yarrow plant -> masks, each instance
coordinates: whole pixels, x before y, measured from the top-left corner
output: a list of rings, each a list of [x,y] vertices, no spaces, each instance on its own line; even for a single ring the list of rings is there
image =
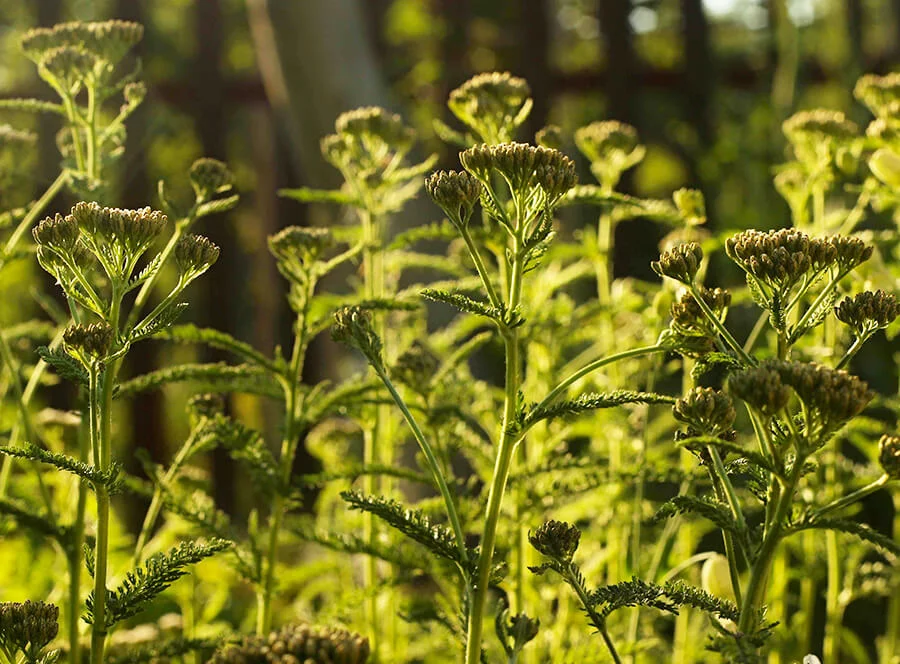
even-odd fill
[[[338,190],[291,189],[281,192],[296,201],[342,207],[344,222],[329,228],[289,226],[267,238],[292,314],[290,349],[258,349],[224,331],[178,323],[190,285],[214,267],[221,250],[196,230],[198,222],[238,204],[232,172],[216,159],[199,159],[187,173],[193,199],[177,203],[162,184],[157,208],[115,208],[110,164],[121,154],[126,121],[145,95],[127,54],[142,36],[140,25],[112,20],[28,31],[21,45],[58,100],[3,100],[0,111],[58,114],[63,120],[60,175],[44,194],[29,204],[22,170],[35,136],[0,126],[0,200],[7,235],[0,266],[28,257],[47,273],[67,306],[52,319],[8,327],[0,335],[8,434],[0,480],[1,552],[32,536],[42,561],[61,556],[68,572],[51,595],[37,577],[24,583],[33,599],[0,604],[0,662],[162,661],[351,663],[376,662],[753,662],[838,661],[859,650],[842,618],[850,601],[882,596],[889,607],[877,649],[880,662],[900,657],[900,608],[896,536],[866,523],[858,507],[867,497],[892,491],[900,475],[900,441],[891,421],[897,399],[877,392],[853,372],[867,341],[896,331],[896,230],[865,231],[864,220],[900,206],[900,84],[895,76],[863,76],[854,92],[876,117],[864,131],[837,111],[800,112],[783,124],[791,158],[774,177],[792,215],[786,229],[709,232],[703,194],[687,188],[661,201],[622,194],[617,188],[646,153],[634,128],[616,121],[593,121],[572,134],[547,126],[530,142],[521,133],[533,104],[527,81],[507,73],[479,74],[452,91],[447,104],[458,126],[435,122],[437,136],[459,149],[450,170],[434,170],[437,156],[416,161],[416,135],[397,114],[374,106],[347,111],[321,143],[322,157],[344,180]],[[184,382],[196,389],[187,406],[187,434],[164,464],[142,457],[145,479],[124,471],[115,401]],[[612,263],[617,226],[641,217],[669,230],[651,267],[659,282],[616,278]],[[151,339],[215,348],[235,362],[180,363],[124,380],[123,364],[134,345]],[[241,465],[252,507],[247,515],[225,514],[214,505],[207,458],[217,448]],[[304,383],[306,359],[327,334],[353,351],[326,381]],[[52,372],[76,386],[69,412],[35,409],[36,397]],[[430,198],[435,219],[400,231],[391,226],[414,196]],[[117,516],[117,496],[147,499],[139,530],[130,534]],[[574,232],[559,220],[579,206],[594,210],[597,223]],[[46,213],[63,188],[83,199],[64,213]],[[321,472],[295,472],[303,446],[320,459]],[[815,631],[819,594],[824,594],[824,640]],[[711,269],[710,256],[727,259],[730,271]]]

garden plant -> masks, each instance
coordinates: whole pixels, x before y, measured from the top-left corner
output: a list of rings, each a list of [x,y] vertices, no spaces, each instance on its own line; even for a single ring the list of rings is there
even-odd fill
[[[139,24],[111,20],[30,30],[20,44],[55,98],[1,100],[0,112],[14,120],[47,113],[61,118],[59,175],[35,201],[27,167],[36,139],[30,131],[0,124],[1,270],[35,282],[29,313],[0,330],[3,438],[0,477],[0,555],[18,570],[17,585],[0,595],[0,662],[258,662],[348,663],[814,662],[900,662],[900,490],[900,438],[896,390],[879,393],[853,371],[860,351],[871,340],[882,348],[896,334],[900,201],[900,76],[863,76],[853,92],[875,117],[864,129],[829,109],[800,111],[784,123],[787,162],[775,166],[774,186],[786,201],[790,222],[777,229],[708,228],[704,199],[699,190],[681,189],[664,201],[621,194],[621,180],[646,154],[633,127],[614,121],[596,121],[567,136],[551,125],[530,140],[522,130],[532,106],[528,82],[507,73],[481,73],[451,92],[448,103],[455,127],[435,119],[434,132],[459,154],[450,170],[436,170],[438,156],[417,159],[416,135],[399,116],[376,106],[347,111],[321,143],[322,158],[344,179],[339,190],[287,189],[284,197],[341,209],[343,222],[330,228],[289,226],[270,236],[267,247],[286,284],[292,320],[290,348],[257,348],[222,331],[182,322],[194,279],[214,278],[219,248],[194,230],[239,204],[233,176],[221,161],[199,158],[186,176],[187,200],[162,183],[151,208],[115,208],[115,162],[123,153],[126,122],[146,93],[129,52],[143,36]],[[122,403],[146,390],[189,392],[186,436],[167,443],[172,456],[162,466],[144,457],[141,477],[124,471],[126,428]],[[612,265],[617,227],[636,219],[651,220],[663,236],[653,281],[617,277]],[[211,347],[234,362],[178,362],[134,377],[126,374],[128,352],[139,342]],[[212,499],[209,457],[225,450],[244,471],[236,491],[253,496],[249,515],[227,514]],[[329,336],[352,350],[335,358],[329,379],[310,385],[302,379],[311,347]],[[844,622],[854,601],[885,606],[876,640],[868,644]],[[432,200],[431,216],[400,232],[391,223],[416,195]],[[874,497],[894,507],[892,529],[869,523],[865,508]],[[321,473],[294,472],[301,445],[321,460]],[[145,509],[140,529],[130,532],[119,507]],[[265,424],[241,416],[248,401],[264,405]],[[64,194],[74,201],[66,213],[48,213]]]

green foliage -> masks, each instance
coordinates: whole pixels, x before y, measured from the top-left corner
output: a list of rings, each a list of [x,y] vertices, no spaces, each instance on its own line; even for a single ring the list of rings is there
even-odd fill
[[[226,540],[212,539],[207,541],[191,542],[184,542],[164,553],[160,553],[150,557],[143,566],[127,573],[124,580],[115,590],[109,591],[106,599],[108,611],[105,618],[105,626],[109,628],[147,608],[148,604],[177,580],[187,573],[186,567],[197,563],[231,547],[232,543]],[[87,610],[83,619],[90,625],[95,622],[94,597],[91,593],[86,602]]]

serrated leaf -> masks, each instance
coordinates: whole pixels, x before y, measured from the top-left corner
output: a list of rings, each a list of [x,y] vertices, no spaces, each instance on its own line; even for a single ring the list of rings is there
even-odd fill
[[[124,581],[114,590],[107,591],[105,625],[108,628],[138,613],[173,583],[187,573],[186,568],[231,547],[232,543],[225,540],[213,539],[208,541],[184,542],[164,553],[160,553],[150,557],[143,566],[127,573]],[[86,601],[87,611],[83,618],[89,624],[93,624],[94,594],[92,591]]]
[[[483,301],[476,300],[458,291],[448,291],[429,288],[420,291],[421,295],[428,299],[450,305],[461,311],[489,318],[498,322],[502,321],[504,312]]]
[[[216,199],[202,203],[197,208],[195,214],[197,218],[199,218],[229,211],[235,207],[239,201],[239,195],[235,194],[224,198]]]
[[[277,399],[283,399],[283,392],[280,387],[272,378],[269,372],[254,365],[244,364],[234,366],[223,363],[211,363],[207,364],[184,364],[147,373],[119,384],[114,397],[119,398],[129,397],[141,392],[159,388],[169,383],[190,382],[199,384],[203,391],[218,392],[232,392],[256,394]]]
[[[345,491],[340,494],[342,499],[353,509],[370,513],[440,557],[459,565],[463,570],[469,570],[471,565],[470,561],[461,559],[459,549],[452,532],[448,527],[435,524],[419,510],[407,508],[398,502],[379,496],[369,496],[353,491]]]
[[[719,529],[736,533],[738,529],[730,510],[725,504],[711,498],[680,495],[674,497],[663,504],[654,516],[655,522],[680,514],[691,513],[702,517],[716,525]]]
[[[276,193],[280,196],[308,203],[332,203],[341,205],[360,206],[359,200],[351,194],[340,190],[324,190],[305,187],[290,189],[279,189]]]
[[[85,386],[89,385],[89,377],[83,365],[63,351],[58,349],[51,349],[46,346],[40,346],[35,350],[39,357],[47,364],[54,369],[59,376],[64,379]]]
[[[166,330],[162,330],[156,334],[156,338],[169,340],[181,343],[198,343],[229,352],[250,363],[255,364],[277,374],[280,370],[273,361],[265,356],[248,343],[241,341],[224,332],[211,328],[201,328],[191,324],[185,324],[172,327]]]
[[[448,220],[444,220],[426,225],[412,228],[397,234],[392,240],[386,249],[390,251],[409,248],[419,242],[440,240],[445,241],[452,241],[459,237],[459,232]]]
[[[8,98],[6,99],[0,99],[0,110],[4,110],[17,111],[31,113],[50,113],[60,115],[66,115],[62,105],[31,98]]]
[[[789,533],[798,532],[802,530],[817,529],[833,530],[854,536],[900,559],[900,545],[891,538],[879,532],[868,525],[847,519],[823,518],[811,518],[790,526]]]
[[[26,444],[20,447],[0,446],[0,454],[47,464],[51,465],[60,470],[74,474],[96,485],[104,486],[111,495],[120,491],[122,487],[121,466],[113,461],[108,470],[102,471],[73,457],[66,455],[49,451],[31,444]]]
[[[581,395],[575,399],[558,402],[538,409],[534,404],[521,409],[517,417],[518,429],[526,429],[543,420],[547,420],[562,416],[574,416],[592,410],[614,407],[630,403],[658,404],[663,403],[672,403],[676,401],[675,397],[660,394],[625,390],[618,390],[606,393],[590,393]]]
[[[169,327],[179,318],[181,314],[189,305],[185,302],[175,303],[168,306],[151,321],[140,324],[131,331],[129,341],[131,343],[153,336]]]

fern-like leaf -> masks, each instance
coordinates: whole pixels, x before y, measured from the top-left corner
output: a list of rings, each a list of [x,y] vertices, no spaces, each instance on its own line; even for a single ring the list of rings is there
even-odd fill
[[[391,544],[387,544],[353,535],[338,533],[324,533],[305,526],[290,527],[291,532],[303,541],[313,543],[333,551],[351,555],[366,555],[390,563],[399,569],[408,571],[419,570],[428,571],[432,566],[428,556],[418,552]]]
[[[87,386],[89,383],[89,378],[87,373],[83,366],[76,360],[63,351],[58,349],[51,349],[46,346],[41,346],[36,349],[38,356],[48,365],[53,368],[60,377],[77,384]]]
[[[108,592],[106,600],[106,611],[105,626],[109,628],[121,621],[137,614],[173,583],[187,573],[186,568],[231,547],[231,542],[219,539],[214,539],[203,542],[184,542],[164,553],[157,554],[149,558],[142,567],[128,572],[124,581],[114,590]],[[86,602],[87,611],[83,618],[89,625],[94,623],[94,595],[92,591]]]
[[[895,557],[900,558],[900,545],[891,538],[879,532],[866,524],[847,519],[817,518],[811,518],[792,525],[787,532],[792,533],[812,529],[819,529],[832,530],[848,534],[856,537]]]
[[[737,622],[740,616],[740,612],[738,608],[733,602],[717,597],[706,591],[688,584],[680,580],[666,582],[663,587],[663,591],[666,597],[674,603],[680,606],[688,606],[702,610],[710,614]]]
[[[62,105],[31,98],[9,98],[5,99],[0,99],[0,109],[4,110],[17,111],[31,113],[48,113],[60,115],[64,115],[65,111]]]
[[[254,365],[244,364],[234,366],[223,363],[211,363],[207,364],[185,364],[153,371],[119,384],[115,396],[119,398],[132,396],[138,393],[159,388],[169,383],[188,382],[197,383],[199,390],[214,392],[234,392],[256,394],[277,399],[283,398],[283,392],[268,372]]]
[[[680,514],[691,513],[696,514],[708,520],[722,530],[733,532],[738,532],[738,528],[728,507],[724,504],[711,498],[682,495],[674,497],[662,505],[654,517],[654,521],[659,521]]]
[[[287,198],[307,203],[330,203],[339,205],[360,206],[360,201],[356,196],[340,190],[323,190],[304,187],[299,188],[277,190],[278,195]]]
[[[463,569],[468,570],[470,566],[470,561],[461,559],[459,549],[451,530],[444,526],[435,524],[419,510],[407,508],[398,502],[378,496],[369,496],[353,491],[345,491],[340,494],[343,500],[349,504],[351,508],[373,514],[414,541],[420,544],[436,555],[458,565]]]
[[[96,486],[102,486],[106,488],[110,495],[117,493],[121,490],[123,482],[120,464],[113,462],[107,470],[102,471],[73,457],[63,454],[52,452],[31,444],[26,444],[20,447],[0,446],[0,454],[29,460],[52,465],[58,469],[78,476],[90,482]]]
[[[201,328],[191,324],[175,326],[157,333],[156,338],[169,340],[181,343],[196,343],[204,345],[231,353],[249,363],[257,365],[275,373],[280,373],[280,369],[274,362],[258,351],[252,345],[239,340],[224,332],[210,328]]]
[[[667,395],[652,393],[623,390],[617,390],[606,393],[590,393],[581,395],[574,399],[559,402],[539,408],[533,405],[521,409],[517,416],[518,428],[523,429],[528,428],[540,421],[547,420],[562,416],[575,416],[587,411],[614,407],[630,403],[658,404],[675,402],[675,398]]]
[[[433,288],[428,288],[420,291],[421,295],[430,300],[447,304],[463,312],[485,317],[511,327],[521,325],[523,321],[516,312],[509,314],[504,307],[498,308],[479,300],[474,299],[458,291],[451,291]]]
[[[20,528],[42,536],[49,537],[59,542],[63,549],[68,551],[72,544],[72,532],[70,527],[58,525],[55,521],[33,511],[26,505],[18,501],[0,496],[0,514],[12,518]]]

